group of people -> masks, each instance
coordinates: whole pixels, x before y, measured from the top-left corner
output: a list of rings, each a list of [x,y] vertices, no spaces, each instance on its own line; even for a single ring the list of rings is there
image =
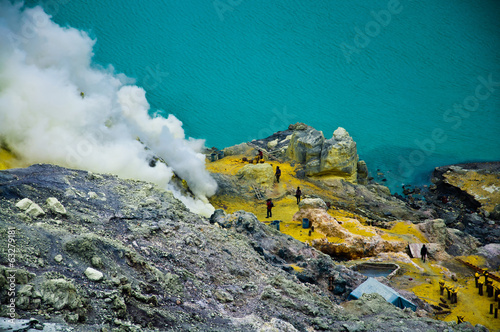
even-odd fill
[[[266,218],[268,218],[272,217],[272,209],[274,206],[272,199],[267,199],[266,203],[267,209],[267,214]],[[281,170],[279,166],[278,166],[277,165],[275,173],[276,182],[280,184]],[[295,196],[297,200],[297,204],[299,204],[301,199],[302,193],[300,187],[297,187],[295,194]],[[263,160],[263,154],[262,150],[258,150],[258,156],[259,160]]]
[[[274,206],[274,202],[273,204],[272,199],[268,198],[266,202],[267,210],[267,214],[266,218],[271,218],[272,216],[272,209]],[[428,251],[427,246],[426,248],[425,243],[421,248],[421,256],[424,263],[427,257]],[[297,204],[299,204],[301,200],[302,194],[300,187],[297,187],[295,194]],[[278,165],[275,172],[275,177],[278,184],[281,176],[281,170]],[[259,150],[259,158],[262,159],[263,155],[261,150]]]
[[[272,209],[274,206],[272,199],[268,198],[266,202],[267,210],[267,214],[266,218],[268,218],[272,217]],[[295,195],[297,202],[297,204],[299,204],[301,199],[302,193],[300,187],[297,187],[297,189]]]

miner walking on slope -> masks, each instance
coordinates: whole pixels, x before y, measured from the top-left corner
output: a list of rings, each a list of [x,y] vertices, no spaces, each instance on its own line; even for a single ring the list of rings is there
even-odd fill
[[[274,205],[271,199],[267,199],[266,206],[267,204],[267,214],[266,218],[268,218],[272,217],[272,209],[274,206]]]
[[[301,193],[300,187],[297,187],[297,189],[295,195],[297,200],[297,204],[299,204],[301,199],[302,191]]]
[[[426,258],[428,251],[426,246],[424,245],[426,244],[424,244],[421,249],[421,256],[424,263],[425,263]]]

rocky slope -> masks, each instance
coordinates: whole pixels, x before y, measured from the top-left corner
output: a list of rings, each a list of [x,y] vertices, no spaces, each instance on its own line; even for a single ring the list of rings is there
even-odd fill
[[[460,230],[477,238],[482,244],[499,243],[500,231],[500,162],[489,162],[487,163],[475,163],[451,165],[438,167],[434,170],[432,178],[433,185],[429,189],[419,192],[412,189],[407,192],[406,201],[417,208],[432,209],[437,217],[443,219],[448,227]]]
[[[379,296],[369,295],[340,306],[351,290],[365,280],[363,276],[335,262],[328,256],[258,221],[254,215],[243,211],[227,214],[218,209],[209,220],[191,213],[172,194],[147,183],[48,165],[36,165],[23,169],[0,171],[0,264],[1,316],[9,318],[13,300],[16,318],[35,318],[34,326],[42,329],[56,322],[61,330],[84,331],[298,331],[363,331],[386,330],[482,331],[483,327],[443,322],[418,316],[411,311],[401,310],[389,304]],[[426,305],[419,301],[419,316],[425,315]],[[9,256],[8,243],[14,246],[15,256]]]

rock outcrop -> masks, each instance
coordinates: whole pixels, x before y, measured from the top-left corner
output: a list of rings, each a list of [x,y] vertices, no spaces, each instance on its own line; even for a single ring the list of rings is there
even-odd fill
[[[439,246],[434,248],[433,246],[429,246],[429,254],[431,257],[435,256],[436,259],[443,260],[449,259],[451,257],[446,257],[441,259],[434,255],[432,251],[443,253],[447,253],[452,256],[463,256],[470,255],[479,247],[480,243],[477,239],[456,229],[447,228],[443,219],[436,219],[434,220],[429,220],[417,226],[431,243],[438,244]]]
[[[313,177],[321,177],[340,178],[353,183],[368,184],[368,169],[364,161],[360,161],[357,152],[356,144],[352,138],[345,129],[340,127],[336,129],[330,139],[325,139],[323,132],[317,130],[303,123],[297,123],[289,126],[287,130],[277,132],[267,138],[251,141],[250,146],[265,151],[264,155],[271,158],[276,157],[284,160],[301,163],[304,167],[305,175]],[[247,147],[241,144],[223,150],[230,154],[236,154],[236,152],[248,152]]]
[[[436,168],[433,174],[433,181],[443,194],[453,192],[453,194],[461,194],[464,204],[468,205],[471,209],[477,208],[485,216],[493,219],[500,220],[500,162],[495,163],[483,163],[461,164],[440,167]]]
[[[344,128],[340,127],[334,131],[332,137],[324,142],[321,152],[321,158],[320,169],[317,175],[327,175],[331,174],[349,178],[356,176],[351,182],[357,182],[357,170],[358,159],[356,144],[347,131]]]
[[[381,238],[378,234],[371,230],[365,228],[358,221],[354,219],[348,221],[349,225],[354,228],[363,228],[364,235],[355,234],[351,232],[327,212],[327,204],[318,198],[316,199],[304,199],[299,204],[299,210],[293,217],[294,220],[300,221],[306,218],[310,221],[314,231],[322,234],[326,237],[312,241],[312,245],[319,250],[334,257],[338,257],[342,259],[356,259],[370,256],[374,256],[382,252],[397,252],[404,251],[407,244],[399,241],[388,241]]]
[[[306,128],[308,129],[294,131],[291,137],[287,152],[289,158],[305,165],[306,176],[318,173],[320,171],[321,157],[322,150],[325,140],[322,132],[310,127]]]
[[[249,153],[250,149],[251,151],[253,149],[245,143],[240,143],[242,144],[234,145],[236,146],[227,147],[222,150],[223,151],[225,156],[238,155],[243,155]]]
[[[479,248],[478,248],[476,253],[484,257],[490,269],[494,270],[498,270],[500,266],[500,243],[492,243]]]
[[[330,176],[342,178],[353,183],[358,183],[358,177],[362,183],[367,179],[367,168],[361,164],[362,171],[358,174],[358,165],[359,159],[355,142],[345,129],[340,127],[334,131],[332,138],[326,140],[322,132],[310,127],[299,126],[295,126],[287,151],[289,159],[305,164],[305,173],[309,176]]]
[[[267,187],[271,186],[274,182],[274,173],[273,168],[270,164],[264,163],[262,164],[248,164],[244,166],[236,173],[236,177],[240,180],[246,182],[250,185],[254,184]]]
[[[482,244],[497,243],[500,236],[500,216],[498,212],[500,208],[500,193],[498,189],[500,181],[500,162],[492,162],[488,163],[482,163],[462,164],[439,167],[434,170],[432,180],[434,184],[429,191],[424,193],[426,202],[435,210],[437,217],[443,219],[448,227],[455,228],[477,238]]]

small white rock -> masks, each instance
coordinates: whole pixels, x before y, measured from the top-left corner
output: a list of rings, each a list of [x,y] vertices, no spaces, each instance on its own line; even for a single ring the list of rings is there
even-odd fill
[[[60,254],[59,254],[55,256],[54,259],[57,263],[61,263],[63,259],[62,255]]]
[[[65,215],[67,212],[64,206],[54,197],[49,197],[46,201],[47,204],[49,208],[52,212],[60,214]]]
[[[91,191],[92,192],[88,192],[88,194],[89,198],[94,199],[99,199],[99,197],[95,192]]]
[[[35,218],[45,214],[44,210],[37,204],[33,202],[25,212],[27,214],[32,217],[36,217]]]
[[[15,206],[24,211],[26,211],[33,203],[30,199],[26,198],[23,199],[17,203],[16,204]]]
[[[103,273],[97,270],[90,267],[89,267],[85,270],[84,274],[88,277],[87,278],[93,281],[99,281],[103,279]]]

